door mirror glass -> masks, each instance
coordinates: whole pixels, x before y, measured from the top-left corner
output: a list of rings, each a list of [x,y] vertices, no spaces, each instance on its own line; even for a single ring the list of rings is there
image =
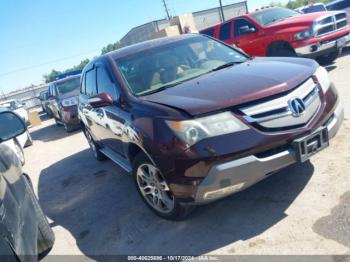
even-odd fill
[[[6,141],[24,133],[26,131],[26,127],[24,123],[20,117],[16,114],[12,112],[4,112],[0,113],[0,124],[1,122],[0,131],[0,142]]]
[[[97,108],[107,106],[113,104],[113,99],[109,94],[104,92],[105,93],[101,93],[88,99],[88,102],[92,108]]]
[[[251,27],[250,27],[248,25],[240,27],[240,32],[241,36],[243,34],[251,33],[255,32],[255,28]]]

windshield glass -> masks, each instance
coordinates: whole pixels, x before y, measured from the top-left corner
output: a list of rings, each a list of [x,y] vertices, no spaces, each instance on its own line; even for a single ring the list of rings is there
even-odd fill
[[[3,107],[7,109],[8,110],[16,110],[18,107],[18,103],[15,101],[9,101],[1,103],[0,102],[0,107]]]
[[[252,17],[259,23],[264,26],[266,26],[275,22],[281,21],[287,18],[295,16],[300,15],[298,12],[285,8],[270,8],[265,10],[252,14]]]
[[[303,14],[304,13],[308,13],[319,12],[326,11],[326,8],[322,5],[312,5],[314,6],[310,6],[302,9]]]
[[[56,88],[59,96],[70,92],[74,90],[79,90],[80,88],[80,77],[76,77],[65,81],[56,83]]]
[[[209,38],[203,36],[199,36],[188,39],[181,40],[171,44],[155,48],[124,58],[117,60],[118,68],[124,77],[128,85],[131,92],[135,95],[144,95],[162,90],[162,89],[172,87],[182,82],[198,77],[222,66],[228,63],[241,63],[246,61],[248,57],[223,44]]]

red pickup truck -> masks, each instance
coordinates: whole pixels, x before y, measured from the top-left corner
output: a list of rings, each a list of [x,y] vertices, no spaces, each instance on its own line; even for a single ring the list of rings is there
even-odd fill
[[[318,59],[322,63],[329,63],[336,59],[340,51],[350,40],[350,29],[345,12],[321,12],[305,14],[301,14],[289,9],[278,7],[274,7],[264,9],[236,17],[230,20],[206,29],[202,30],[201,33],[217,38],[228,44],[237,46],[252,56],[299,56]]]

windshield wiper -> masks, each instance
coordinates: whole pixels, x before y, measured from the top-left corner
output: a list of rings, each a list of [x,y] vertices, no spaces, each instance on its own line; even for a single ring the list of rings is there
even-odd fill
[[[229,67],[234,66],[234,65],[243,63],[244,61],[239,61],[234,62],[229,62],[225,64],[219,66],[211,70],[212,71],[216,71]]]

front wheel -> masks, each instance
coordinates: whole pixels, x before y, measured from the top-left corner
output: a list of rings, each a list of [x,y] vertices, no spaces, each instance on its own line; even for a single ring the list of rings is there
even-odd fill
[[[160,171],[149,159],[145,154],[139,153],[136,157],[133,164],[133,175],[135,179],[136,186],[141,196],[144,201],[157,215],[166,219],[173,220],[181,220],[185,218],[190,212],[193,208],[190,206],[186,206],[178,202],[174,195],[172,193],[166,181],[162,175]]]
[[[25,159],[24,152],[22,148],[17,140],[14,140],[14,142],[16,154],[18,157],[22,166],[25,164]]]
[[[327,65],[331,64],[337,59],[341,52],[340,50],[337,50],[332,52],[327,55],[323,56],[317,58],[317,61],[322,65]]]
[[[104,154],[100,152],[99,147],[93,139],[93,138],[88,130],[87,131],[85,127],[83,130],[83,131],[88,141],[90,148],[93,152],[94,157],[95,157],[97,160],[102,161],[107,159],[105,155]]]

